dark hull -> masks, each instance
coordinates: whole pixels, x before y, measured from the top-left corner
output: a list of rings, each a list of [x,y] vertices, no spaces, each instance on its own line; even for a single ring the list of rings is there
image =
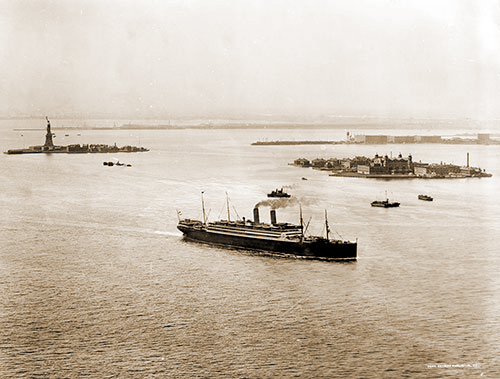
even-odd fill
[[[371,203],[371,206],[376,207],[390,208],[395,207],[399,207],[400,203],[398,202],[377,201],[376,201],[375,201]]]
[[[357,256],[357,243],[353,242],[335,241],[329,241],[325,239],[317,239],[301,241],[291,241],[268,238],[258,238],[210,232],[203,228],[195,228],[181,224],[177,227],[184,235],[186,240],[221,245],[266,251],[306,257],[351,260],[355,260]]]
[[[418,198],[419,200],[428,201],[433,201],[433,198],[429,196],[423,195],[419,195]]]

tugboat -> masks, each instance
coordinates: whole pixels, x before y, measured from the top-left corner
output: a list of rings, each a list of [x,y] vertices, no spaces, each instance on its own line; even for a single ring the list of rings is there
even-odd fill
[[[431,196],[427,195],[420,194],[419,196],[418,194],[418,199],[420,200],[429,201],[433,201],[433,198]]]
[[[399,207],[400,203],[398,202],[392,202],[388,199],[382,201],[378,200],[371,202],[371,206],[376,207],[382,207],[386,208],[395,207]]]
[[[389,201],[389,199],[387,196],[387,190],[386,192],[386,199],[384,200],[376,200],[372,202],[371,201],[371,206],[376,207],[390,208],[393,207],[399,207],[400,203],[398,202],[393,201]]]
[[[104,161],[103,164],[103,165],[108,166],[123,166],[130,167],[133,165],[129,164],[122,163],[117,160],[117,162],[108,161]]]
[[[284,198],[288,198],[292,196],[290,195],[285,192],[284,191],[282,187],[281,189],[277,189],[272,191],[271,193],[267,194],[267,197]]]
[[[242,219],[231,222],[228,203],[228,219],[208,223],[205,214],[202,192],[203,220],[181,219],[178,211],[179,221],[177,227],[184,235],[185,240],[218,245],[251,249],[307,258],[318,259],[345,260],[357,260],[357,241],[348,241],[331,239],[329,235],[330,231],[328,225],[327,216],[325,211],[326,237],[305,235],[307,228],[303,227],[302,211],[300,211],[300,226],[288,223],[278,223],[276,219],[276,209],[271,209],[270,214],[271,220],[270,224],[260,222],[258,205],[254,208],[253,213],[254,221]]]

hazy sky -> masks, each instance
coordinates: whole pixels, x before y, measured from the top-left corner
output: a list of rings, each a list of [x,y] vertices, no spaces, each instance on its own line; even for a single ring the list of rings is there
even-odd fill
[[[313,114],[412,117],[451,117],[500,118],[500,2],[496,0],[203,0],[14,0],[0,0],[0,116],[17,115],[108,114],[114,117],[167,118],[177,115],[279,114],[292,115]]]

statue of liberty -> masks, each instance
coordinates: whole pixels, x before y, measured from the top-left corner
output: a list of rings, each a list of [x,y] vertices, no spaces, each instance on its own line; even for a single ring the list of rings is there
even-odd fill
[[[52,138],[52,134],[50,124],[50,122],[47,116],[46,115],[47,125],[47,129],[46,138],[44,146],[45,148],[49,148],[50,149],[54,147]]]

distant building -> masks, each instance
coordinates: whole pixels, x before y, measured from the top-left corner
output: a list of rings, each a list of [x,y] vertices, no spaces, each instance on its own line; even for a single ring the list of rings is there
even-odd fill
[[[413,164],[413,171],[415,175],[420,176],[426,176],[428,173],[429,175],[428,169],[429,163],[415,162]]]
[[[480,144],[489,144],[490,140],[490,134],[486,133],[482,133],[477,135],[477,143]]]
[[[366,175],[370,174],[370,166],[368,165],[358,165],[357,168],[357,172],[360,174]]]
[[[365,143],[365,137],[367,136],[363,135],[355,135],[354,138],[354,142],[357,143]]]
[[[369,165],[358,165],[358,172],[360,172],[360,167],[363,172],[367,171],[365,166],[369,166],[369,170],[368,170],[370,174],[384,174],[382,175],[393,174],[405,175],[413,173],[413,163],[411,154],[407,158],[403,158],[400,153],[397,158],[389,158],[387,155],[383,156],[379,156],[377,153]]]
[[[442,137],[440,136],[420,136],[420,142],[423,143],[441,143],[442,141]]]
[[[394,143],[415,143],[416,141],[416,136],[394,136]]]
[[[372,160],[366,157],[362,156],[356,156],[354,159],[350,160],[346,159],[350,162],[350,166],[345,166],[347,167],[355,166],[353,167],[355,167],[359,165],[370,165],[372,161]]]
[[[326,160],[322,158],[317,158],[312,161],[312,166],[317,168],[321,167],[324,167],[326,164]]]
[[[461,171],[461,167],[456,165],[448,164],[430,164],[427,169],[428,173],[433,174],[439,176],[446,176],[450,174],[459,174]]]
[[[341,168],[342,162],[340,159],[335,158],[331,158],[326,161],[325,167],[331,169],[337,169]]]
[[[305,167],[310,167],[311,165],[310,161],[304,158],[299,158],[294,161],[294,165]]]
[[[365,138],[365,143],[368,144],[386,144],[388,143],[388,139],[387,135],[366,135]]]
[[[426,176],[427,174],[427,166],[415,166],[414,169],[414,174],[418,176]]]

